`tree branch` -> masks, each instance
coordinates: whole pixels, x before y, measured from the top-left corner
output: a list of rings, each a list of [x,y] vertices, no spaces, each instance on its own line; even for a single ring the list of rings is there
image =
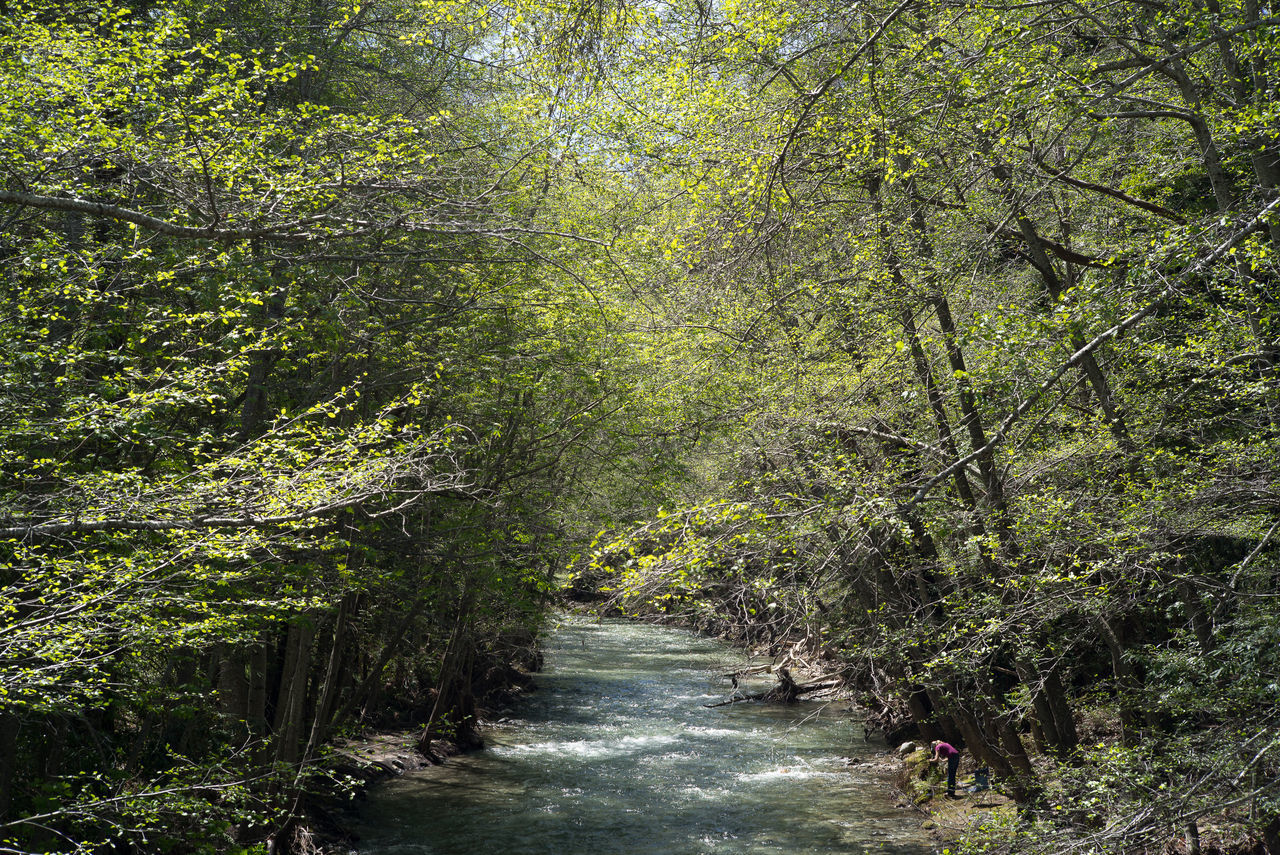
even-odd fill
[[[1145,306],[1093,338],[1069,357],[1016,408],[1009,414],[986,444],[949,465],[922,485],[906,505],[909,509],[924,500],[932,489],[969,463],[990,452],[1005,440],[1009,431],[1067,372],[1076,367],[1089,355],[1107,341],[1119,335],[1154,314],[1176,291],[1178,287],[1190,281],[1241,243],[1274,211],[1280,208],[1280,197],[1266,206],[1244,226],[1161,291]]]
[[[364,236],[383,230],[450,235],[472,235],[510,240],[510,236],[551,236],[601,246],[607,245],[603,241],[570,233],[513,226],[491,227],[464,221],[415,221],[403,216],[381,222],[339,218],[326,213],[272,226],[232,228],[181,225],[122,206],[75,198],[48,196],[0,189],[0,203],[23,207],[74,212],[132,223],[154,232],[178,238],[232,242],[255,239],[273,243],[304,243]],[[311,228],[328,224],[340,231]]]
[[[1044,171],[1055,179],[1071,186],[1099,193],[1137,207],[1180,224],[1185,223],[1185,219],[1178,214],[1159,205],[1137,198],[1116,189],[1076,178],[1051,168],[1041,160],[1037,159],[1037,165]]]
[[[1087,267],[1105,268],[1109,265],[1100,258],[1083,254],[1037,234],[1036,238],[1041,245],[1065,261]],[[1026,243],[1030,243],[1026,236],[1020,232],[1005,228],[998,231],[997,236]]]
[[[314,236],[310,233],[289,233],[284,228],[296,228],[300,223],[287,227],[223,229],[212,226],[184,226],[160,219],[135,210],[116,205],[80,199],[48,196],[0,189],[0,203],[25,207],[80,213],[128,222],[158,233],[186,239],[208,239],[224,241],[234,241],[258,238],[269,238],[275,240],[306,241]]]
[[[234,515],[195,514],[183,519],[107,519],[33,523],[0,528],[0,538],[22,538],[103,532],[148,531],[193,531],[225,529],[269,528],[326,516],[393,493],[408,494],[409,498],[388,509],[369,513],[371,519],[397,512],[425,494],[450,492],[465,486],[460,477],[452,475],[408,489],[397,489],[391,485],[308,507],[291,513],[268,515],[239,514]]]

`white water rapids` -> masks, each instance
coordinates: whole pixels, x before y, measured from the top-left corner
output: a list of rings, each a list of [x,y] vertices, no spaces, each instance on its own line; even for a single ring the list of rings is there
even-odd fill
[[[784,707],[745,703],[709,709],[706,704],[728,698],[727,672],[745,666],[742,655],[717,642],[681,630],[624,622],[566,617],[546,638],[546,670],[535,677],[538,686],[500,723],[485,730],[487,749],[394,780],[375,789],[361,811],[359,853],[393,855],[694,855],[707,852],[734,855],[824,855],[871,852],[926,855],[934,848],[913,812],[896,807],[895,793],[871,770],[855,764],[885,751],[885,745],[864,741],[861,723],[842,706],[809,702]]]

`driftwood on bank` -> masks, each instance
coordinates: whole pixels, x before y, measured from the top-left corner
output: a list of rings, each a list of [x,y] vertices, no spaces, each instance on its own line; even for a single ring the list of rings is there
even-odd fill
[[[843,681],[839,675],[828,675],[806,684],[797,684],[786,667],[776,669],[778,683],[765,691],[750,693],[739,693],[737,685],[737,678],[739,674],[762,670],[754,669],[729,675],[733,681],[735,691],[733,696],[726,700],[704,705],[710,708],[723,706],[746,701],[766,701],[784,703],[792,703],[804,695],[838,686]]]

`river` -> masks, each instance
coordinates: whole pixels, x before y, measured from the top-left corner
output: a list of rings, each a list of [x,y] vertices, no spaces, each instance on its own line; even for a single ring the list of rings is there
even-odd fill
[[[380,785],[370,795],[357,824],[359,853],[395,855],[694,855],[698,853],[785,855],[879,852],[924,855],[934,850],[915,813],[895,807],[895,794],[873,771],[855,763],[884,751],[885,745],[864,741],[861,723],[837,706],[808,701],[786,706],[744,703],[708,709],[707,704],[728,698],[727,673],[746,664],[741,654],[720,643],[678,629],[565,616],[546,638],[546,669],[536,676],[538,686],[502,721],[485,729],[488,748]]]

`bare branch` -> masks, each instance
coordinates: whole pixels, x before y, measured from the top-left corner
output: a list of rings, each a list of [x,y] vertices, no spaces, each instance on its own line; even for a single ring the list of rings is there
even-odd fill
[[[350,219],[327,214],[311,216],[272,226],[236,228],[219,228],[215,225],[203,226],[181,225],[121,206],[87,200],[0,190],[0,203],[24,207],[75,212],[131,223],[157,233],[179,238],[233,242],[255,239],[273,243],[306,243],[364,236],[381,231],[393,231],[447,235],[469,235],[506,239],[510,236],[548,236],[601,246],[608,245],[602,241],[571,233],[514,226],[489,226],[463,220],[432,222],[401,216],[381,221]]]
[[[128,222],[158,233],[186,239],[208,239],[224,241],[235,241],[258,238],[269,238],[273,240],[300,241],[311,240],[315,235],[285,231],[297,228],[308,221],[302,221],[287,226],[229,229],[212,226],[184,226],[154,217],[138,211],[120,206],[80,199],[48,196],[0,189],[0,203],[25,207],[80,213]]]
[[[1185,219],[1175,212],[1156,204],[1135,197],[1110,187],[1078,179],[1051,168],[1041,160],[1037,159],[1037,164],[1043,170],[1054,178],[1068,185],[1102,194],[1150,212],[1180,224],[1185,223]]]

